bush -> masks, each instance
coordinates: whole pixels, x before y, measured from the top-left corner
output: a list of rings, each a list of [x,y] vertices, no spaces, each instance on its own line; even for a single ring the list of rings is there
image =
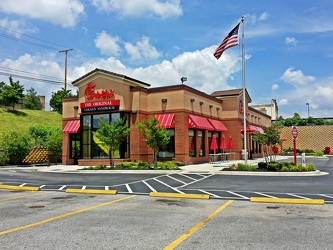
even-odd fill
[[[21,164],[26,155],[27,155],[31,148],[31,138],[28,134],[20,132],[21,131],[13,131],[11,132],[4,134],[0,140],[0,147],[2,152],[3,150],[5,157],[9,159],[9,163],[14,164]]]
[[[255,171],[257,170],[256,166],[241,164],[243,163],[239,163],[238,165],[238,169],[242,171]]]
[[[267,170],[267,163],[265,162],[259,162],[258,164],[258,168],[261,170]]]
[[[325,154],[323,152],[317,151],[319,152],[315,152],[315,156],[323,156]]]
[[[9,163],[9,158],[2,156],[0,156],[0,166],[3,166]]]

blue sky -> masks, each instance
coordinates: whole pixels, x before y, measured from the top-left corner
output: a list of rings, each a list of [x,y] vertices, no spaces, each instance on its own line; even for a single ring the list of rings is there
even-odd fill
[[[233,47],[224,52],[218,61],[213,56],[213,52],[227,34],[238,24],[243,14],[245,27],[246,86],[252,99],[252,104],[270,104],[272,99],[276,99],[279,107],[279,114],[285,118],[290,117],[296,112],[306,119],[308,112],[308,102],[311,117],[333,117],[333,19],[331,14],[333,6],[333,0],[304,0],[282,1],[270,0],[263,1],[255,0],[107,0],[0,0],[0,81],[8,82],[8,75],[13,75],[27,89],[34,88],[39,95],[45,95],[48,103],[52,93],[63,87],[65,54],[58,51],[72,48],[68,53],[68,89],[75,91],[70,82],[97,67],[129,76],[148,83],[153,87],[181,84],[180,78],[185,75],[189,81],[184,83],[208,94],[218,90],[241,88],[241,46]],[[39,81],[21,78],[22,76],[43,79]],[[46,110],[50,109],[47,103]]]

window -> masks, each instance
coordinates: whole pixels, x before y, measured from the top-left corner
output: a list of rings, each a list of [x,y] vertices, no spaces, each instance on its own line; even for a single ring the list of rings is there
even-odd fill
[[[195,134],[195,130],[191,129],[187,130],[189,131],[189,156],[195,157],[196,155],[196,143]]]
[[[175,133],[174,129],[166,129],[170,138],[170,140],[168,144],[167,144],[165,148],[160,151],[158,157],[162,158],[166,158],[175,157]]]
[[[121,112],[119,113],[98,114],[90,115],[85,115],[81,116],[83,126],[82,131],[82,151],[83,159],[108,158],[109,158],[108,149],[104,147],[101,144],[98,139],[94,134],[99,128],[99,120],[101,119],[108,123],[113,122],[113,123],[117,122],[120,118],[124,119],[126,124],[129,125],[129,114]],[[129,158],[129,136],[127,136],[122,144],[114,153],[114,158]]]
[[[205,150],[204,131],[202,130],[198,130],[198,138],[199,152],[199,156],[205,156]]]

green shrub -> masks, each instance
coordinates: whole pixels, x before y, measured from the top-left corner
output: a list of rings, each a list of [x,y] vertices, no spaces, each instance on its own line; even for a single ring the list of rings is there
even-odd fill
[[[4,156],[0,156],[0,166],[3,166],[9,163],[9,158],[8,158]]]
[[[267,166],[267,170],[270,171],[278,171],[282,168],[281,164],[277,163],[268,163]]]
[[[267,170],[267,163],[265,162],[259,162],[258,164],[258,168],[262,170]]]
[[[315,171],[316,169],[314,165],[313,164],[309,164],[305,167],[306,169],[306,171]]]
[[[164,162],[158,162],[158,167],[159,169],[168,170],[179,170],[179,166],[182,166],[178,164],[184,164],[180,162],[175,163],[177,162],[171,161],[166,161]]]
[[[255,171],[257,170],[256,166],[241,164],[243,163],[239,163],[238,165],[238,169],[242,171]]]
[[[319,152],[315,152],[315,156],[323,156],[325,154],[323,152],[317,151]]]
[[[290,168],[286,166],[283,166],[281,170],[282,172],[286,172],[290,171]]]

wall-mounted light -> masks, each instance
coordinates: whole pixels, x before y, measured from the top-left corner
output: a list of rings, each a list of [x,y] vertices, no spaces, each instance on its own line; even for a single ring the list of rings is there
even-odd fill
[[[195,102],[195,99],[190,99],[191,102]]]
[[[187,77],[182,77],[181,79],[182,85],[186,80],[187,82]]]
[[[74,109],[78,109],[79,107],[78,106],[74,106]]]
[[[200,105],[203,105],[205,103],[203,102],[199,102]]]
[[[167,101],[167,99],[161,99],[162,103],[166,103]]]
[[[217,107],[216,110],[220,110],[220,107]]]
[[[132,110],[131,113],[133,114],[137,114],[137,110]]]
[[[213,105],[209,105],[209,108],[213,108]]]

